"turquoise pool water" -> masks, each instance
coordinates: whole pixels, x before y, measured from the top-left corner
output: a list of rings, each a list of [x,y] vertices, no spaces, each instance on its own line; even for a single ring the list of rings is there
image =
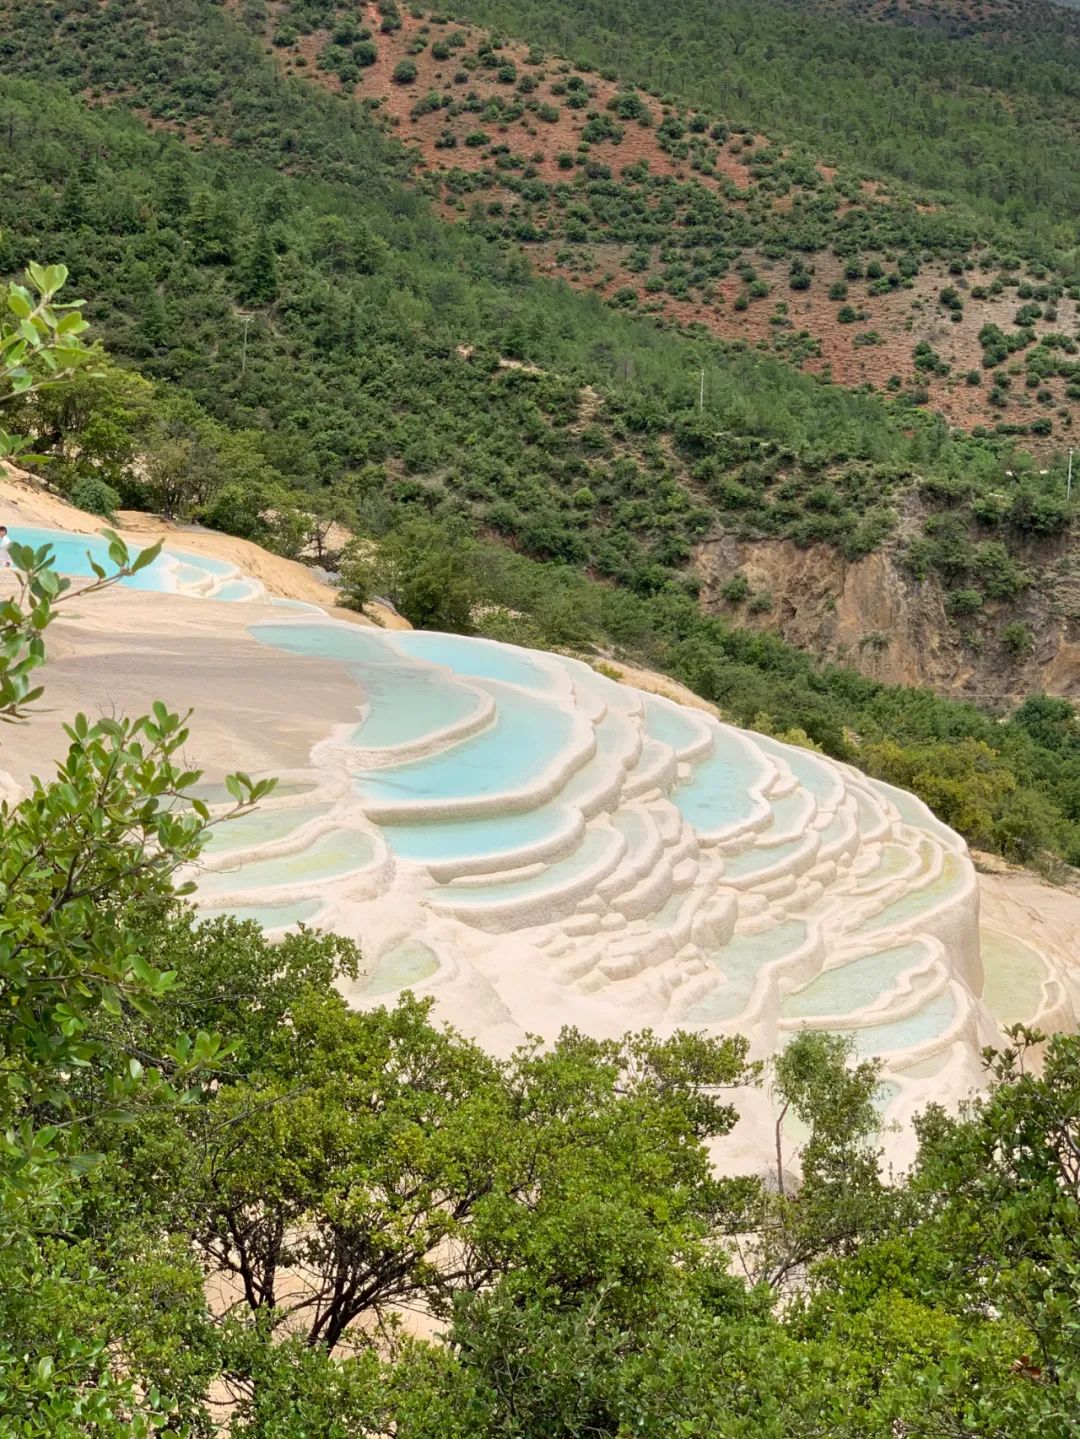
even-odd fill
[[[210,597],[216,600],[233,602],[250,600],[256,598],[261,592],[261,587],[253,581],[242,579],[237,579],[220,586]]]
[[[786,1018],[806,1018],[844,1014],[868,1007],[884,997],[896,984],[901,975],[928,959],[929,951],[921,942],[915,942],[856,959],[843,966],[824,972],[803,989],[785,996],[781,1005],[781,1014]]]
[[[417,940],[405,940],[381,956],[374,970],[364,984],[362,992],[367,996],[372,997],[390,993],[422,982],[432,976],[438,969],[438,959],[428,946]]]
[[[687,1019],[698,1022],[704,1022],[734,1019],[744,1010],[752,994],[758,973],[764,965],[799,949],[807,939],[807,926],[800,921],[787,921],[756,934],[735,936],[723,947],[710,953],[707,958],[724,973],[727,983],[712,990],[689,1011]]]
[[[413,658],[449,668],[456,674],[466,677],[493,680],[542,692],[551,692],[556,684],[552,674],[526,652],[491,641],[458,635],[416,631],[411,632],[395,632],[392,643],[394,648]]]
[[[704,727],[676,709],[651,699],[645,701],[645,719],[646,731],[649,736],[667,745],[679,755],[702,744]]]
[[[369,770],[357,780],[357,790],[365,803],[382,807],[413,804],[424,801],[453,803],[510,794],[531,784],[567,750],[575,725],[571,715],[515,688],[477,680],[477,684],[487,689],[496,703],[497,719],[490,728],[431,756],[383,770]]]
[[[371,665],[352,672],[362,686],[364,701],[370,708],[351,736],[352,744],[371,749],[393,748],[417,742],[445,728],[458,725],[482,714],[483,699],[473,690],[446,680],[435,671],[405,664]]]
[[[537,899],[597,866],[614,860],[622,850],[624,841],[617,832],[597,829],[587,832],[578,848],[569,857],[544,867],[542,872],[520,880],[509,879],[484,885],[446,886],[435,892],[443,902],[452,900],[456,908],[479,908],[508,901]]]
[[[99,534],[82,535],[71,532],[35,527],[10,526],[11,541],[37,549],[46,544],[52,547],[54,566],[59,573],[70,578],[91,579],[95,577],[91,564],[91,558],[110,572],[114,567],[108,557],[108,541]],[[153,592],[171,592],[178,586],[197,587],[206,580],[236,575],[236,566],[229,562],[170,548],[152,564],[135,575],[124,578],[120,583],[128,588]],[[251,598],[261,590],[255,582],[236,578],[220,588],[213,598],[233,600]],[[148,545],[142,546],[131,544],[129,549],[133,556]]]
[[[255,639],[270,648],[296,654],[339,661],[346,664],[393,664],[397,658],[386,638],[377,632],[350,625],[304,621],[300,623],[261,623],[250,626],[250,632]]]
[[[765,761],[758,759],[750,748],[726,732],[718,731],[715,736],[713,753],[695,764],[692,776],[673,791],[671,798],[684,817],[705,838],[752,818],[760,803],[751,792],[765,784],[771,772]]]
[[[369,864],[375,854],[371,836],[361,832],[346,830],[335,830],[321,836],[304,849],[296,853],[253,861],[226,872],[206,873],[198,883],[199,894],[206,898],[272,886],[289,886],[307,881],[319,881],[339,877]]]
[[[946,852],[940,874],[922,889],[911,889],[888,905],[862,925],[863,932],[875,931],[905,922],[940,903],[954,892],[958,892],[965,878],[964,871],[957,856]]]
[[[945,1033],[955,1018],[955,1002],[951,991],[947,989],[909,1016],[882,1024],[843,1031],[851,1036],[861,1058],[914,1047]]]
[[[809,752],[796,747],[784,746],[768,737],[755,735],[755,743],[767,754],[786,763],[802,788],[814,796],[819,805],[838,803],[843,791],[840,775],[829,766]]]
[[[1009,935],[991,930],[983,930],[981,934],[981,951],[984,975],[983,1002],[1000,1025],[1006,1026],[1025,1021],[1029,1023],[1040,1008],[1047,973],[1045,963],[1039,954],[1021,941]]]
[[[768,847],[759,844],[751,847],[730,858],[724,857],[724,875],[731,879],[741,879],[790,859],[807,845],[805,837]]]
[[[58,573],[73,578],[95,578],[90,561],[91,557],[110,572],[114,567],[108,557],[108,541],[99,535],[79,535],[69,532],[16,526],[9,527],[9,537],[12,543],[23,544],[35,549],[49,544],[52,548],[54,566]],[[125,578],[121,583],[127,587],[158,592],[171,589],[170,566],[165,558],[159,557],[153,564],[139,574]],[[184,562],[198,570],[200,562],[193,557],[183,556]]]
[[[572,833],[577,820],[573,811],[557,804],[522,813],[482,819],[444,822],[412,823],[387,825],[383,831],[386,841],[396,855],[403,859],[423,863],[444,860],[481,860],[504,853],[552,842],[561,835]]]
[[[240,921],[251,921],[268,931],[292,928],[301,923],[308,923],[322,909],[322,902],[316,898],[283,905],[231,906],[202,911],[200,918],[207,922],[225,914]]]
[[[298,806],[294,808],[259,810],[220,823],[211,830],[206,847],[208,854],[219,854],[279,840],[310,821],[327,813],[325,806]]]
[[[385,637],[339,625],[315,622],[294,624],[258,624],[251,627],[252,636],[268,647],[306,656],[344,663],[360,688],[369,711],[350,737],[354,745],[372,749],[389,748],[416,743],[429,735],[480,714],[484,701],[475,689],[399,654]],[[420,638],[451,639],[455,636],[416,636]]]

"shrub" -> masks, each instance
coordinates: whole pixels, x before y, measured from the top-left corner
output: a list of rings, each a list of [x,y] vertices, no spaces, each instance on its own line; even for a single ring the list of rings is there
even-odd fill
[[[1015,657],[1029,656],[1034,650],[1034,637],[1031,630],[1024,624],[1020,622],[1014,622],[1005,626],[1001,634],[1001,643],[1006,652]]]
[[[773,608],[773,598],[769,590],[756,592],[750,599],[748,605],[748,612],[752,614],[765,613]]]
[[[75,483],[68,497],[73,505],[89,513],[111,519],[121,502],[121,498],[117,491],[106,482],[95,476],[84,476]]]
[[[723,586],[721,593],[723,598],[730,603],[739,603],[748,597],[750,593],[750,585],[744,574],[736,574]]]
[[[411,84],[416,80],[418,72],[415,62],[410,59],[403,59],[396,65],[392,74],[393,83],[403,85]]]
[[[949,613],[955,616],[970,615],[981,609],[984,601],[982,593],[974,589],[957,589],[949,592],[946,598],[946,606]]]

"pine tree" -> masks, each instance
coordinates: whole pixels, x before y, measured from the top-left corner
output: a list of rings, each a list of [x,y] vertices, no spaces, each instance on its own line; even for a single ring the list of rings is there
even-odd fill
[[[229,201],[225,196],[214,197],[208,189],[200,189],[193,197],[187,223],[187,233],[195,262],[202,264],[229,264],[234,260],[236,223]]]
[[[158,195],[157,208],[162,218],[174,224],[182,222],[189,212],[191,202],[190,189],[187,175],[181,165],[173,163],[165,172]]]
[[[85,201],[82,184],[76,174],[72,174],[68,179],[61,196],[59,211],[59,217],[64,229],[77,229],[85,220]]]
[[[243,299],[252,303],[268,303],[275,299],[278,293],[278,279],[275,255],[270,233],[267,229],[261,227],[242,267],[240,282],[240,292]]]

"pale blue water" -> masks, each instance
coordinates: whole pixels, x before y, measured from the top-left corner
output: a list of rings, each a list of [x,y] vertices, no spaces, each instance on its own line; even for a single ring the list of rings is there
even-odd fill
[[[363,993],[369,997],[390,993],[423,982],[438,970],[438,959],[428,946],[417,940],[405,940],[380,957],[374,970],[363,986]]]
[[[955,1003],[951,991],[946,991],[930,1000],[912,1015],[879,1025],[842,1031],[851,1035],[860,1057],[879,1055],[920,1045],[945,1032],[955,1019]]]
[[[996,931],[983,930],[981,934],[981,952],[984,976],[983,1002],[996,1020],[1005,1027],[1026,1020],[1029,1024],[1040,1007],[1047,974],[1045,963],[1038,953],[1020,940]]]
[[[478,714],[484,702],[475,690],[398,653],[386,638],[357,628],[315,622],[298,624],[257,624],[250,631],[260,643],[292,653],[344,663],[360,687],[370,710],[351,735],[352,743],[369,749],[388,748],[414,743],[439,730]]]
[[[373,838],[364,833],[347,830],[336,830],[318,837],[313,843],[297,853],[251,861],[226,872],[207,873],[199,881],[198,888],[201,895],[208,897],[265,887],[293,885],[305,881],[316,882],[340,876],[369,864],[374,854]]]
[[[876,789],[884,793],[896,808],[902,820],[913,827],[931,831],[953,845],[957,842],[957,834],[928,811],[916,797],[908,792],[876,779],[873,784]]]
[[[180,587],[195,587],[208,580],[209,576],[207,572],[200,568],[189,564],[178,564],[173,572],[173,578]]]
[[[269,604],[275,607],[304,613],[320,615],[324,613],[318,605],[307,602],[275,596],[269,596]]]
[[[714,752],[696,764],[691,778],[672,792],[671,800],[702,837],[714,834],[752,817],[756,807],[750,786],[759,787],[769,778],[770,770],[765,762],[757,759],[750,748],[725,732],[717,732],[714,738]]]
[[[370,665],[351,671],[362,685],[365,703],[371,708],[352,734],[351,743],[370,749],[392,748],[416,742],[447,727],[459,724],[480,714],[484,700],[474,691],[448,680],[438,672],[406,663],[396,665]]]
[[[275,841],[283,838],[304,824],[326,813],[325,806],[299,806],[292,808],[273,810],[258,810],[218,824],[211,830],[206,847],[207,852],[217,854]]]
[[[100,535],[81,535],[70,532],[34,527],[11,526],[10,540],[37,549],[47,544],[52,547],[54,566],[58,573],[71,578],[94,579],[90,556],[110,573],[114,567],[108,556],[108,542]],[[195,586],[209,578],[236,575],[236,566],[229,562],[170,548],[153,563],[135,575],[124,578],[120,583],[126,587],[149,592],[172,592],[175,585]],[[229,600],[249,598],[258,591],[258,586],[249,581],[237,579],[222,587],[214,597]],[[147,546],[128,545],[132,557]]]
[[[965,878],[960,861],[954,854],[946,853],[941,872],[931,883],[920,889],[911,889],[889,904],[877,914],[863,923],[862,932],[872,932],[907,921],[940,903],[954,891],[958,892]]]
[[[35,549],[47,544],[51,546],[55,570],[62,575],[73,578],[95,578],[87,553],[110,573],[115,568],[108,556],[108,542],[99,535],[78,535],[63,531],[15,526],[10,526],[9,537],[12,543],[23,544]],[[151,591],[170,590],[168,563],[159,556],[153,564],[136,575],[125,578],[121,583],[128,587]]]
[[[236,579],[223,585],[209,597],[221,601],[244,601],[252,599],[260,594],[260,586],[253,582],[245,579]]]
[[[237,572],[237,566],[230,561],[210,556],[198,555],[185,552],[184,557],[192,563],[212,576],[219,578],[232,575]]]
[[[253,906],[231,906],[202,911],[200,918],[208,922],[221,915],[228,915],[240,921],[251,921],[268,931],[291,928],[311,920],[322,909],[322,902],[316,898],[290,904]]]
[[[314,621],[301,623],[264,623],[251,626],[249,631],[256,640],[271,648],[296,654],[339,661],[348,664],[393,664],[397,658],[387,639],[374,631],[355,626]]]
[[[513,900],[538,898],[584,871],[612,857],[622,846],[621,836],[609,830],[593,830],[586,833],[580,847],[567,858],[545,867],[542,872],[525,879],[490,883],[485,885],[450,886],[434,891],[441,900],[453,899],[455,907],[482,908],[488,905]]]
[[[487,640],[452,634],[416,631],[394,633],[393,646],[408,656],[449,668],[460,676],[492,680],[550,693],[556,684],[551,674],[525,651]]]
[[[645,728],[649,736],[667,745],[678,755],[701,744],[703,726],[686,717],[678,710],[650,699],[645,701]]]
[[[707,958],[724,972],[728,983],[718,987],[705,996],[688,1012],[687,1019],[698,1022],[706,1022],[733,1019],[743,1012],[750,998],[760,969],[768,963],[798,950],[806,942],[807,926],[799,921],[788,921],[757,934],[735,936],[723,947],[708,954]]]
[[[807,841],[803,838],[768,847],[759,844],[724,860],[724,875],[733,879],[742,878],[787,860],[805,847]]]
[[[365,803],[384,805],[422,801],[460,801],[512,794],[540,776],[567,749],[574,726],[570,715],[514,688],[503,687],[489,681],[476,681],[494,697],[498,717],[493,726],[445,751],[389,769],[368,771],[357,780],[357,789]]]
[[[815,807],[810,796],[798,790],[792,794],[770,801],[772,820],[768,831],[763,832],[762,841],[767,843],[770,833],[782,833],[791,830],[800,835],[807,830],[815,812]]]
[[[843,783],[841,777],[829,764],[808,751],[792,746],[785,746],[768,737],[755,735],[756,742],[764,752],[787,764],[802,788],[810,792],[820,805],[825,802],[833,803],[841,797]]]
[[[891,991],[902,974],[926,961],[929,952],[924,944],[915,942],[856,959],[843,966],[821,974],[802,990],[785,996],[781,1004],[781,1014],[786,1018],[804,1018],[848,1014],[871,1005]]]
[[[449,859],[478,860],[552,841],[560,834],[572,832],[575,814],[564,806],[552,805],[519,814],[497,816],[487,819],[440,822],[394,824],[385,826],[383,834],[394,853],[403,859],[423,863]]]

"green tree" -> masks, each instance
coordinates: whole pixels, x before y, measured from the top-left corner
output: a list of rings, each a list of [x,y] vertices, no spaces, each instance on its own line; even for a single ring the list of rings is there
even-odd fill
[[[274,300],[278,293],[277,263],[271,236],[266,227],[261,227],[241,268],[240,283],[240,294],[242,299],[250,303],[265,304]]]

